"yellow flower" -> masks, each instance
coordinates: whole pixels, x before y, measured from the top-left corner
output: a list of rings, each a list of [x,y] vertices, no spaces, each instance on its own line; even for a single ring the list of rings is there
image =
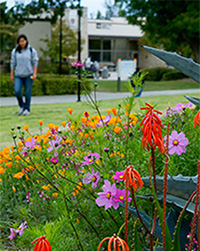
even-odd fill
[[[58,197],[58,193],[54,192],[56,193],[54,193],[51,195],[55,198]]]
[[[49,129],[51,129],[52,130],[55,125],[53,124],[48,124]]]
[[[29,127],[30,126],[26,125],[23,127],[25,131],[28,131]]]
[[[51,186],[50,185],[49,183],[47,186],[45,185],[42,186],[43,189],[47,191],[49,191]]]
[[[41,120],[39,120],[40,127],[41,126],[43,125],[43,121]]]
[[[14,177],[18,179],[22,178],[24,174],[23,172],[19,172],[15,174]]]

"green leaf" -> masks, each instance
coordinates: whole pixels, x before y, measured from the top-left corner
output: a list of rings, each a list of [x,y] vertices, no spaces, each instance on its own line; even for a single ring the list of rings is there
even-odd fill
[[[137,219],[134,224],[134,249],[135,251],[139,250],[143,250],[142,245],[141,247],[140,242],[137,230],[137,225],[138,219]]]
[[[152,192],[154,199],[154,203],[156,207],[159,218],[159,220],[162,227],[163,225],[163,211],[161,207],[160,206],[159,202],[157,198],[157,196],[155,192],[154,187],[152,183],[152,180],[150,180]],[[165,226],[166,242],[166,250],[170,250],[171,248],[171,243],[172,241],[170,233],[166,222]]]

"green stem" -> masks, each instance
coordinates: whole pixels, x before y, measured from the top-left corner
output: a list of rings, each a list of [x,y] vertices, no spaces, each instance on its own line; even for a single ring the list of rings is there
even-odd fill
[[[162,228],[163,234],[163,251],[166,251],[166,242],[165,244],[166,240],[165,232],[166,218],[166,203],[167,187],[167,181],[168,165],[168,160],[169,162],[168,155],[169,138],[169,132],[170,122],[168,123],[167,132],[166,146],[165,151],[165,169],[164,174],[163,191],[163,224]]]

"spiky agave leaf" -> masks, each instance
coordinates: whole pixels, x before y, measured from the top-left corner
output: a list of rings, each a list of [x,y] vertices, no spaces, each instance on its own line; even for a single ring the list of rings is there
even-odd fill
[[[174,67],[179,70],[183,73],[189,77],[193,79],[197,82],[200,83],[200,65],[197,63],[193,61],[194,60],[190,58],[186,58],[179,55],[175,52],[173,52],[173,53],[146,46],[141,46],[145,49],[157,57],[161,59],[167,63],[168,64]]]
[[[200,106],[200,98],[192,97],[184,95],[184,97],[190,101],[192,103],[197,106]]]

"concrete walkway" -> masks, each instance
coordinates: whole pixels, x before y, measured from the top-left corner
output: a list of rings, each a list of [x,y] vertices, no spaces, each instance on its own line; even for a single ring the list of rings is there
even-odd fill
[[[77,95],[61,95],[57,96],[33,96],[31,102],[32,105],[41,104],[49,104],[68,103],[72,103],[77,102]],[[200,89],[186,89],[184,90],[175,90],[155,91],[145,91],[143,92],[141,97],[159,96],[166,95],[188,94],[193,93],[199,93],[200,95]],[[120,99],[125,98],[131,95],[129,92],[107,93],[102,92],[98,92],[96,96],[97,100],[105,100]],[[15,97],[4,97],[0,98],[0,105],[1,107],[10,106],[14,106],[18,105]],[[84,94],[82,97],[81,95],[81,101],[87,101],[87,100]],[[90,95],[94,96],[93,93]]]

